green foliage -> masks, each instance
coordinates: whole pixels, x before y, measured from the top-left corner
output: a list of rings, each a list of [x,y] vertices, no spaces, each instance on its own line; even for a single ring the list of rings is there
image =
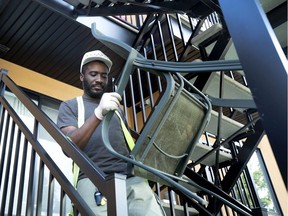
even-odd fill
[[[271,197],[268,187],[267,182],[259,165],[258,163],[256,169],[252,172],[254,182],[256,186],[261,203],[261,207],[265,208],[269,210],[273,210],[274,208],[274,206]]]

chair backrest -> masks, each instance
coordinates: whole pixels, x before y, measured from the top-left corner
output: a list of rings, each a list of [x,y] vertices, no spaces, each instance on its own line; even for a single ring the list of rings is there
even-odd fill
[[[167,86],[165,92],[166,96],[163,95],[151,114],[142,131],[131,154],[132,154],[134,158],[144,164],[144,165],[152,167],[166,174],[173,176],[181,177],[193,151],[210,118],[211,109],[208,99],[190,84],[180,75],[175,76],[170,74],[165,76],[169,84]],[[134,170],[135,175],[141,176],[147,179],[157,182],[163,182],[160,178],[145,170],[136,166],[135,165]],[[189,92],[185,87],[189,86]]]

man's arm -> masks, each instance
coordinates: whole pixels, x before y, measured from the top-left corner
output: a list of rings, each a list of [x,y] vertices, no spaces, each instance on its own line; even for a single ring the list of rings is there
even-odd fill
[[[117,110],[120,105],[121,97],[118,93],[112,92],[114,93],[104,93],[101,99],[98,107],[94,109],[94,114],[89,117],[80,128],[78,128],[74,126],[69,126],[63,127],[61,128],[62,132],[68,136],[80,149],[84,149],[90,138],[95,130],[101,122],[103,118],[108,112],[113,110]]]
[[[90,138],[97,127],[100,123],[102,121],[98,119],[95,115],[91,115],[80,128],[78,128],[74,126],[68,126],[61,128],[61,131],[69,137],[80,149],[84,149]]]

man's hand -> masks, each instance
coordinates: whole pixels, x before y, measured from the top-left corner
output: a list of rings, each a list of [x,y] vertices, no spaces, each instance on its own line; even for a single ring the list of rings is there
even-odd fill
[[[116,110],[118,109],[120,105],[120,101],[122,100],[121,96],[117,93],[115,92],[111,92],[113,93],[104,93],[100,101],[100,103],[99,105],[94,111],[95,116],[100,120],[104,119],[103,118],[109,111]]]

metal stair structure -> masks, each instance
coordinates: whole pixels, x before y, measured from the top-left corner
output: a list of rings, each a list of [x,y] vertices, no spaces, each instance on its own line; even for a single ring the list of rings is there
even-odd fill
[[[219,167],[220,162],[229,161],[231,166],[239,168],[239,172],[231,172],[226,176],[234,176],[235,180],[229,179],[234,183],[239,176],[242,169],[243,170],[249,159],[251,154],[257,146],[257,139],[259,140],[262,136],[262,127],[259,122],[256,126],[255,121],[244,127],[242,124],[232,120],[221,114],[222,113],[213,112],[212,116],[216,117],[216,118],[212,118],[206,129],[206,132],[216,135],[216,141],[218,138],[218,147],[216,143],[216,149],[220,148],[219,145],[228,147],[232,153],[224,155],[222,151],[216,153],[211,146],[205,149],[206,153],[204,155],[214,151],[215,155],[220,154],[212,159],[210,154],[210,165],[207,161],[208,156],[198,162],[199,158],[197,159],[192,157],[191,159],[200,163],[211,166],[213,164],[214,167]],[[246,113],[250,119],[252,115],[257,118],[256,106],[249,88],[227,76],[223,73],[217,72],[214,70],[209,77],[202,89],[202,92],[210,96],[211,96],[212,104],[221,108],[226,107],[233,108],[234,112]],[[203,53],[202,55],[204,60],[212,60],[217,57],[226,59],[230,57],[224,52],[227,52],[226,47],[231,45],[228,41],[225,34],[225,29],[221,31],[223,35],[219,36],[221,29],[217,24],[216,26],[203,32],[203,37],[207,36],[206,40],[200,41],[197,37],[201,38],[201,34],[196,35],[198,36],[191,35],[191,44],[189,45],[198,47]],[[244,147],[237,149],[235,161],[231,158],[235,157],[235,149],[235,145],[232,149],[229,147],[229,142],[237,142],[237,137],[239,141],[244,138],[247,138],[246,142]],[[209,56],[202,50],[205,49],[205,42],[208,46],[214,42],[216,44]],[[204,149],[200,143],[194,150],[196,155],[197,150]],[[242,68],[238,68],[233,71],[235,73],[240,73],[241,74]],[[224,190],[224,191],[229,193],[231,189],[231,185]],[[229,43],[220,45],[221,40],[225,40]],[[219,122],[223,121],[221,126],[223,130],[219,130]],[[217,94],[221,94],[217,100],[214,100]],[[155,68],[157,70],[157,62],[155,62],[150,65],[156,65]],[[223,50],[219,54],[219,47],[221,51],[221,45]],[[212,204],[207,208],[212,210]],[[254,144],[248,143],[253,139]],[[200,75],[195,79],[201,79],[201,75]],[[195,86],[200,85],[197,83],[196,81]],[[218,211],[220,205],[218,201]],[[218,125],[215,123],[217,118]],[[227,140],[222,142],[220,139]],[[254,132],[256,127],[258,131]],[[228,181],[225,178],[223,182]],[[217,162],[212,163],[213,160]],[[246,152],[245,154],[240,151]],[[152,71],[154,68],[151,67]],[[184,71],[179,71],[180,73]],[[217,49],[218,53],[215,50]]]
[[[117,90],[120,94],[124,89],[123,84],[125,87],[128,82],[129,77],[133,70],[135,66],[141,70],[145,70],[152,71],[158,75],[157,71],[167,71],[168,73],[175,72],[182,73],[194,71],[199,71],[201,67],[202,69],[206,67],[206,62],[199,63],[175,62],[176,63],[161,61],[144,59],[144,57],[139,53],[131,47],[130,47],[125,44],[116,41],[111,38],[103,36],[99,33],[98,33],[96,28],[97,24],[93,24],[92,30],[94,37],[100,41],[111,49],[119,53],[126,58],[126,64],[121,74],[119,82],[119,87],[117,84]],[[157,176],[159,175],[160,179],[158,178],[154,178],[149,175],[144,174],[144,176],[151,180],[157,181],[161,181],[162,178],[170,184],[172,184],[172,188],[181,192],[187,195],[187,197],[191,196],[192,200],[196,198],[188,194],[180,188],[180,185],[175,185],[170,181],[169,181],[163,177],[167,178],[166,175],[165,170],[161,170],[161,167],[169,164],[169,160],[163,161],[158,160],[158,156],[155,156],[156,164],[157,164],[156,168],[151,165],[146,166],[145,162],[139,163],[136,159],[136,162],[128,158],[122,157],[136,166],[140,166],[143,169],[147,169],[147,171],[152,173]],[[146,137],[145,132],[146,126],[144,126],[143,130],[138,138],[135,147],[141,148],[141,152],[146,152],[148,147],[148,146],[143,143]],[[107,143],[107,147],[111,152],[117,156],[121,157],[121,155],[117,154],[110,146],[108,137],[105,137],[105,128],[108,128],[109,123],[107,123],[104,118],[103,129],[102,134],[104,135],[104,139]],[[201,144],[196,145],[193,151],[197,152],[197,148],[198,149],[206,150],[205,155],[215,151],[216,153],[218,147],[220,147],[220,143],[218,143],[216,148],[210,147],[210,149],[201,147]],[[236,69],[241,69],[239,62],[237,67],[237,62],[233,61],[232,62],[227,61],[221,63],[228,67],[236,67]],[[156,117],[153,117],[154,112],[151,116],[152,119],[149,119],[146,124],[148,125],[155,121],[161,124],[161,120],[157,120],[157,118],[160,114],[156,114]],[[242,214],[248,214],[248,215],[252,213],[243,206],[236,204]],[[217,62],[208,62],[214,70],[218,67],[220,69],[222,65]],[[238,134],[234,130],[232,135],[231,133],[231,137],[227,137],[226,141],[226,145],[228,145],[228,139],[232,140],[238,135],[240,135],[240,131]],[[210,214],[205,210],[199,205],[195,204],[197,210],[201,212],[201,214]],[[177,177],[177,171],[174,170],[175,174],[168,169],[168,175],[176,175],[174,177],[179,181],[183,180],[178,178]],[[219,188],[214,188],[216,192],[215,197],[217,193],[217,198],[222,197],[220,196],[226,193],[223,190],[221,195],[219,195],[220,191]],[[176,139],[171,140],[172,143],[177,143],[177,139],[181,141],[181,137],[175,137]],[[216,161],[210,165],[218,166],[219,160],[218,161],[214,159]],[[162,136],[168,136],[172,131],[167,130],[167,134],[162,134]],[[155,140],[154,143],[161,145],[159,140]],[[229,202],[233,203],[232,206],[237,202],[230,200],[229,199],[228,204]],[[132,154],[131,158],[135,158],[137,156]],[[148,161],[154,160],[148,156],[148,157]],[[144,134],[144,138],[140,139],[143,132]],[[210,68],[206,68],[206,71],[210,71]],[[189,111],[190,106],[188,104],[187,108]],[[160,98],[159,105],[162,104]],[[200,186],[196,183],[196,188]],[[203,191],[204,186],[200,187]],[[165,93],[164,91],[162,97],[164,97]],[[191,170],[186,172],[190,174]],[[191,177],[192,182],[195,180]],[[158,106],[154,111],[158,110]],[[166,86],[170,85],[168,82]],[[147,130],[151,130],[149,127]],[[192,184],[194,183],[189,182],[188,183]],[[225,198],[228,198],[227,194]],[[199,199],[198,202],[202,202]],[[165,131],[165,127],[163,125],[164,129]],[[183,111],[183,115],[185,115],[184,113]],[[157,127],[161,127],[160,125]],[[164,174],[160,172],[164,172]],[[226,158],[230,159],[229,157]],[[184,179],[187,180],[188,178]],[[165,107],[165,105],[162,106]],[[177,127],[177,125],[174,126]],[[177,123],[180,124],[182,123]],[[211,162],[211,157],[210,160]],[[133,150],[132,153],[133,154]]]
[[[279,135],[266,122],[272,119],[262,101],[253,99],[260,96],[256,89],[264,90],[258,82],[253,83],[253,71],[249,65],[251,64],[240,49],[240,39],[234,32],[231,15],[226,15],[228,5],[233,4],[223,1],[210,0],[151,1],[65,0],[63,4],[71,5],[73,10],[64,12],[55,1],[36,0],[38,2],[59,12],[72,17],[83,16],[96,16],[138,15],[143,14],[147,15],[137,34],[133,44],[126,44],[97,32],[97,23],[91,28],[95,38],[123,58],[126,62],[121,74],[116,78],[117,90],[124,95],[123,106],[137,143],[144,144],[141,134],[145,134],[160,113],[157,109],[167,89],[172,84],[164,80],[162,75],[181,77],[184,81],[183,88],[196,97],[200,102],[204,100],[194,93],[200,91],[211,105],[211,115],[199,138],[185,163],[181,172],[180,176],[156,169],[143,165],[128,158],[128,162],[145,169],[152,174],[164,179],[165,183],[151,180],[151,184],[160,197],[165,192],[176,194],[178,204],[173,204],[172,199],[167,203],[163,204],[168,215],[217,215],[226,209],[225,215],[265,215],[259,208],[256,201],[251,205],[235,195],[234,188],[242,175],[246,175],[246,166],[252,154],[257,147],[264,133],[270,137],[272,146],[276,145]],[[48,120],[47,127],[68,155],[79,164],[81,168],[87,172],[94,183],[100,185],[114,203],[108,203],[111,207],[110,215],[121,215],[120,205],[126,204],[117,193],[117,187],[125,187],[122,176],[107,177],[96,168],[91,165],[88,159],[67,141],[55,127],[49,125]],[[52,170],[52,174],[63,186],[62,197],[66,194],[76,203],[76,207],[85,214],[90,215],[91,213],[64,177],[59,174],[54,164],[49,162],[42,149],[37,151]],[[270,50],[275,56],[278,71],[280,75],[287,74],[287,62],[283,61],[282,53],[275,53],[272,45]],[[281,169],[284,182],[287,174],[283,166],[283,161],[282,153],[275,149],[275,155]],[[285,126],[282,119],[285,112],[274,116],[285,131]],[[2,97],[1,102],[9,112],[13,112]],[[205,23],[211,23],[212,17],[217,17],[217,21],[205,28]],[[8,86],[14,89],[8,78],[2,78]],[[243,9],[249,7],[244,3],[238,3]],[[102,123],[109,124],[109,114]],[[33,144],[33,137],[27,132],[29,140]],[[110,182],[113,186],[112,192],[108,190]],[[254,12],[260,5],[253,4]],[[287,93],[279,96],[287,99]],[[170,161],[165,161],[163,165],[168,166]],[[177,143],[177,137],[170,141]],[[236,49],[239,56],[235,60]],[[6,205],[2,199],[1,207]],[[25,102],[29,108],[33,105]],[[102,133],[105,135],[105,125]],[[40,114],[39,121],[43,120]],[[279,4],[285,4],[281,0]],[[276,93],[280,93],[277,87]]]

